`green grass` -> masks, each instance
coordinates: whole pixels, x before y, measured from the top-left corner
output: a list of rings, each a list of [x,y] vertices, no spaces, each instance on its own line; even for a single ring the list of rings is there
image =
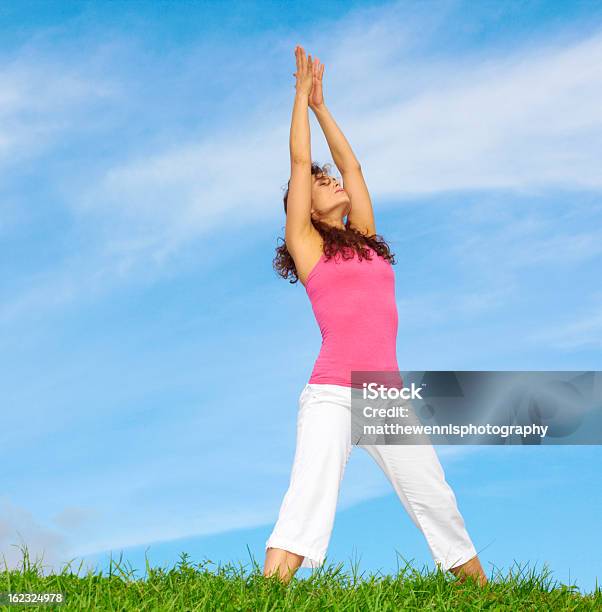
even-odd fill
[[[552,580],[546,565],[539,574],[522,568],[510,570],[506,576],[488,574],[489,584],[482,588],[470,580],[460,585],[453,575],[439,571],[417,571],[407,561],[396,575],[363,575],[354,564],[350,573],[343,572],[343,563],[326,565],[312,573],[308,579],[293,578],[289,585],[284,585],[275,578],[264,578],[258,564],[253,558],[249,568],[241,564],[217,565],[208,560],[196,564],[190,563],[187,553],[182,553],[179,562],[172,568],[151,568],[147,559],[144,578],[137,576],[137,570],[111,558],[109,573],[88,571],[82,575],[83,560],[76,572],[70,562],[58,573],[44,575],[41,562],[31,563],[26,548],[23,552],[22,568],[10,570],[5,566],[0,575],[0,592],[22,593],[29,592],[61,592],[66,602],[60,606],[26,606],[27,610],[130,610],[134,611],[167,610],[228,610],[263,611],[355,610],[360,611],[389,610],[574,610],[602,610],[602,592],[598,586],[592,594],[581,595],[575,586],[562,585]],[[2,606],[3,610],[18,610],[21,606]]]

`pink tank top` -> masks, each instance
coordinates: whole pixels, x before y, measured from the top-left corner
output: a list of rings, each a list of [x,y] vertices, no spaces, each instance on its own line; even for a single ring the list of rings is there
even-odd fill
[[[328,260],[323,255],[307,277],[305,287],[322,335],[322,345],[308,383],[331,384],[362,387],[358,384],[352,385],[351,370],[396,372],[388,376],[383,384],[402,384],[396,356],[396,339],[398,327],[398,317],[395,294],[395,278],[392,265],[370,248],[371,260],[364,258],[360,261],[356,252],[352,259],[345,260],[340,253]]]

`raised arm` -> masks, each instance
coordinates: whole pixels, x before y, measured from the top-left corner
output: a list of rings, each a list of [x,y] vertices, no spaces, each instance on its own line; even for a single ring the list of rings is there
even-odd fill
[[[362,232],[371,235],[376,233],[375,221],[371,199],[364,179],[360,163],[355,156],[351,147],[341,130],[338,126],[324,102],[322,84],[324,65],[316,58],[312,65],[313,85],[309,105],[313,111],[322,129],[330,149],[333,160],[343,179],[343,186],[351,201],[351,210],[348,217],[349,223]]]
[[[309,97],[312,85],[312,67],[311,54],[307,58],[303,49],[297,45],[295,52],[297,66],[296,79],[296,90],[292,115],[289,144],[290,151],[291,171],[287,203],[287,212],[285,232],[285,240],[293,258],[296,245],[314,228],[311,224],[311,187],[312,189],[310,127],[308,113]]]

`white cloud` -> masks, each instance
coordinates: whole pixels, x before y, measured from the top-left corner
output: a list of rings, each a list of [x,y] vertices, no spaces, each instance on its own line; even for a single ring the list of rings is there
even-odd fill
[[[508,278],[504,278],[492,286],[477,290],[452,292],[443,290],[416,293],[409,297],[400,298],[397,302],[399,321],[405,327],[427,327],[439,324],[446,324],[451,319],[457,321],[471,319],[482,314],[490,315],[492,311],[501,308],[509,297],[513,296],[516,292],[517,287],[516,282]]]
[[[113,255],[146,257],[150,252],[162,259],[187,240],[209,232],[219,226],[228,224],[233,229],[260,215],[267,215],[279,204],[278,187],[283,181],[282,169],[275,162],[275,156],[280,149],[285,150],[287,135],[283,127],[266,125],[263,131],[247,131],[246,136],[224,142],[218,137],[208,137],[203,142],[190,144],[110,168],[98,182],[90,186],[74,203],[78,213],[101,214],[111,219],[111,232],[105,240],[105,253]]]
[[[490,270],[495,266],[496,274],[510,273],[524,268],[558,264],[565,266],[572,266],[595,258],[602,254],[602,242],[601,209],[599,205],[580,206],[568,201],[561,206],[557,205],[538,209],[531,204],[520,207],[511,202],[506,203],[503,215],[496,217],[496,209],[484,203],[479,205],[482,215],[492,215],[494,223],[484,224],[483,219],[471,220],[469,215],[463,220],[458,219],[456,233],[463,237],[454,246],[455,261]]]
[[[602,348],[602,300],[593,307],[583,309],[579,314],[574,314],[562,321],[556,322],[553,327],[549,327],[535,331],[528,336],[527,340],[540,346],[568,351],[587,348],[598,349]]]
[[[531,493],[535,490],[541,490],[548,491],[563,484],[558,477],[538,475],[536,478],[521,477],[520,479],[512,479],[481,483],[477,487],[471,488],[471,493],[475,495],[489,498],[494,497],[498,497],[506,499],[516,499],[517,495]]]
[[[115,93],[114,85],[100,80],[83,67],[72,61],[65,62],[35,54],[33,58],[27,54],[4,63],[0,71],[0,172],[9,168],[14,169],[18,163],[23,163],[56,146],[60,146],[67,133],[81,132],[90,129],[85,123],[91,119],[83,110],[96,111],[95,103],[111,100]],[[39,168],[37,174],[43,174],[43,168]]]
[[[0,501],[0,549],[2,553],[2,563],[12,569],[22,567],[24,553],[23,549],[26,548],[31,562],[42,562],[43,565],[56,563],[67,551],[67,538],[59,530],[42,525],[28,510],[12,503],[5,495]]]

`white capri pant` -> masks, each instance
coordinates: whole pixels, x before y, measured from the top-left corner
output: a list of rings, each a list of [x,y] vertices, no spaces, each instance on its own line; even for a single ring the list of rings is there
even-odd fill
[[[299,396],[296,450],[288,489],[284,497],[276,524],[266,543],[266,548],[280,548],[304,557],[301,567],[315,568],[323,565],[333,527],[340,485],[352,449],[351,438],[351,394],[362,391],[341,385],[308,383]],[[467,532],[452,489],[447,482],[437,454],[431,444],[361,445],[375,460],[384,472],[415,525],[422,531],[436,565],[444,571],[460,565],[476,556],[477,552]]]

